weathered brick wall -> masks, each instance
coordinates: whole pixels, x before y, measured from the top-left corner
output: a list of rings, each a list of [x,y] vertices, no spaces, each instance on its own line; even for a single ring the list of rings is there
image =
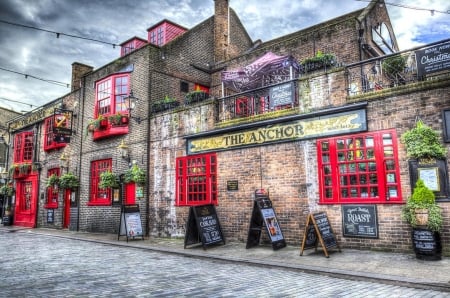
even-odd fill
[[[286,240],[292,245],[300,245],[306,222],[307,215],[311,212],[326,211],[341,247],[398,251],[407,251],[411,250],[410,226],[400,218],[403,204],[377,204],[379,235],[379,239],[342,237],[342,222],[341,205],[320,205],[317,166],[316,140],[306,140],[218,152],[218,174],[219,204],[217,208],[218,215],[226,238],[230,240],[246,241],[253,203],[254,191],[262,187],[268,190]],[[173,207],[175,186],[175,158],[186,154],[185,136],[214,129],[214,122],[210,122],[215,110],[213,104],[205,104],[196,108],[158,115],[152,118],[151,151],[150,160],[161,161],[155,164],[155,172],[151,181],[153,193],[165,199],[150,199],[152,211],[156,214],[161,211],[165,215],[157,217],[151,225],[151,235],[178,236],[183,235],[187,216],[187,207]],[[403,198],[404,202],[410,194],[408,164],[404,146],[400,142],[400,135],[414,125],[417,116],[437,130],[442,131],[442,109],[450,108],[450,102],[446,99],[450,91],[450,85],[438,88],[404,89],[377,97],[359,98],[363,101],[368,100],[367,113],[369,131],[396,128]],[[299,80],[300,96],[305,103],[304,107],[300,108],[299,113],[305,113],[325,105],[341,106],[346,103],[344,71],[343,70]],[[450,245],[450,217],[448,203],[442,202],[445,221],[442,237],[444,249]],[[238,180],[239,186],[238,191],[227,191],[226,186],[228,180]],[[450,144],[445,145],[450,151]],[[315,82],[317,86],[310,88]],[[165,228],[162,234],[160,228]]]

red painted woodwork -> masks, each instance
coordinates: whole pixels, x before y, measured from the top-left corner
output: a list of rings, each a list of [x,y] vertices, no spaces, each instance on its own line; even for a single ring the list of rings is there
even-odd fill
[[[176,158],[176,197],[175,206],[193,206],[209,204],[217,205],[218,203],[217,199],[218,195],[217,186],[217,159],[215,153],[209,153],[207,154],[195,155]]]
[[[54,117],[52,116],[45,119],[44,130],[45,128],[44,139],[44,143],[43,141],[44,147],[44,151],[48,151],[61,148],[66,146],[66,143],[59,143],[54,141],[55,134],[53,133],[54,121]],[[67,120],[64,124],[64,127],[67,127]]]
[[[69,228],[70,222],[70,201],[72,193],[73,192],[69,189],[65,189],[63,194],[64,206],[63,226],[63,228]]]
[[[20,179],[16,180],[16,194],[14,214],[14,225],[34,228],[36,225],[36,217],[38,197],[38,183],[37,175],[31,175],[24,179]]]
[[[125,198],[124,204],[135,204],[136,200],[136,184],[134,183],[126,183],[125,186]]]
[[[142,47],[147,44],[147,41],[144,39],[138,37],[134,37],[120,44],[121,48],[121,55],[119,56],[123,56],[128,54],[135,50],[136,50]]]
[[[126,125],[119,126],[109,125],[106,129],[96,130],[94,130],[93,135],[93,140],[97,140],[120,135],[128,134],[130,128]]]
[[[167,20],[164,20],[147,29],[148,33],[148,42],[156,45],[161,46],[169,42],[180,35],[187,31],[187,29],[181,26],[171,22]]]

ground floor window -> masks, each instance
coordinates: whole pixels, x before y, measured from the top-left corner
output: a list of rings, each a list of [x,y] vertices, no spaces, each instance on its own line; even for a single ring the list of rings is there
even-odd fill
[[[208,154],[196,155],[181,157],[177,158],[176,163],[176,206],[193,206],[209,204],[217,204],[217,159],[215,153],[210,153]]]
[[[47,208],[58,208],[58,200],[59,190],[57,185],[52,185],[47,187],[47,198],[46,203],[44,207]],[[48,179],[53,175],[60,176],[60,169],[58,168],[52,168],[54,169],[49,169],[47,173],[47,179]]]
[[[399,174],[397,151],[397,139],[395,130],[386,130],[362,134],[343,136],[318,140],[317,144],[320,188],[320,202],[332,204],[339,203],[393,203],[402,201]]]
[[[100,174],[103,172],[112,170],[112,159],[106,159],[102,160],[91,161],[91,195],[89,205],[110,205],[112,196],[111,188],[105,188],[103,189],[99,187],[100,179]]]

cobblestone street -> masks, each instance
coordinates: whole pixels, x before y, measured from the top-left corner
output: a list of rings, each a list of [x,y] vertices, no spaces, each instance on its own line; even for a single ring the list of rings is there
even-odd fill
[[[85,241],[19,232],[0,232],[0,245],[2,250],[0,296],[7,297],[214,297],[363,297],[450,297],[450,293],[442,293],[437,291],[416,289],[373,282],[354,281],[287,270],[201,259],[180,256],[149,251],[138,248],[117,246]]]

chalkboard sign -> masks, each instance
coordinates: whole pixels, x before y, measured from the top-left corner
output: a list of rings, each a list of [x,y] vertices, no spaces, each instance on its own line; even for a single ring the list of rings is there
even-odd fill
[[[47,223],[54,223],[54,209],[47,209]]]
[[[442,250],[440,237],[439,233],[431,231],[427,229],[418,228],[414,228],[412,232],[412,237],[413,247],[416,254],[416,257],[420,259],[437,260],[441,259],[441,254]]]
[[[349,237],[372,238],[378,238],[378,234],[377,213],[376,205],[342,205],[342,215],[343,235]]]
[[[127,243],[130,238],[135,239],[140,237],[144,241],[144,236],[142,226],[140,215],[139,205],[135,204],[131,204],[129,205],[123,205],[121,209],[121,213],[119,230],[118,239],[119,241],[120,236],[127,236]]]
[[[206,250],[206,246],[221,243],[225,244],[225,240],[223,234],[216,211],[214,205],[203,205],[201,206],[196,206],[190,207],[189,212],[188,221],[186,227],[185,243],[184,248],[185,248],[189,245],[201,243]]]
[[[260,241],[261,232],[263,225],[264,225],[272,244],[273,249],[276,250],[285,247],[286,243],[277,219],[275,212],[273,208],[272,203],[267,194],[258,190],[255,194],[255,198],[252,213],[252,218],[251,218],[246,247],[247,249],[258,245]]]
[[[303,238],[300,255],[302,255],[305,249],[314,248],[317,250],[318,243],[319,241],[326,257],[329,257],[328,250],[330,248],[337,247],[339,251],[341,251],[336,239],[333,231],[330,224],[327,216],[325,212],[310,214],[308,215]]]
[[[293,92],[294,88],[292,83],[287,83],[270,88],[270,92],[269,96],[270,100],[270,108],[273,108],[277,106],[288,105],[293,103],[293,97],[294,99]]]

